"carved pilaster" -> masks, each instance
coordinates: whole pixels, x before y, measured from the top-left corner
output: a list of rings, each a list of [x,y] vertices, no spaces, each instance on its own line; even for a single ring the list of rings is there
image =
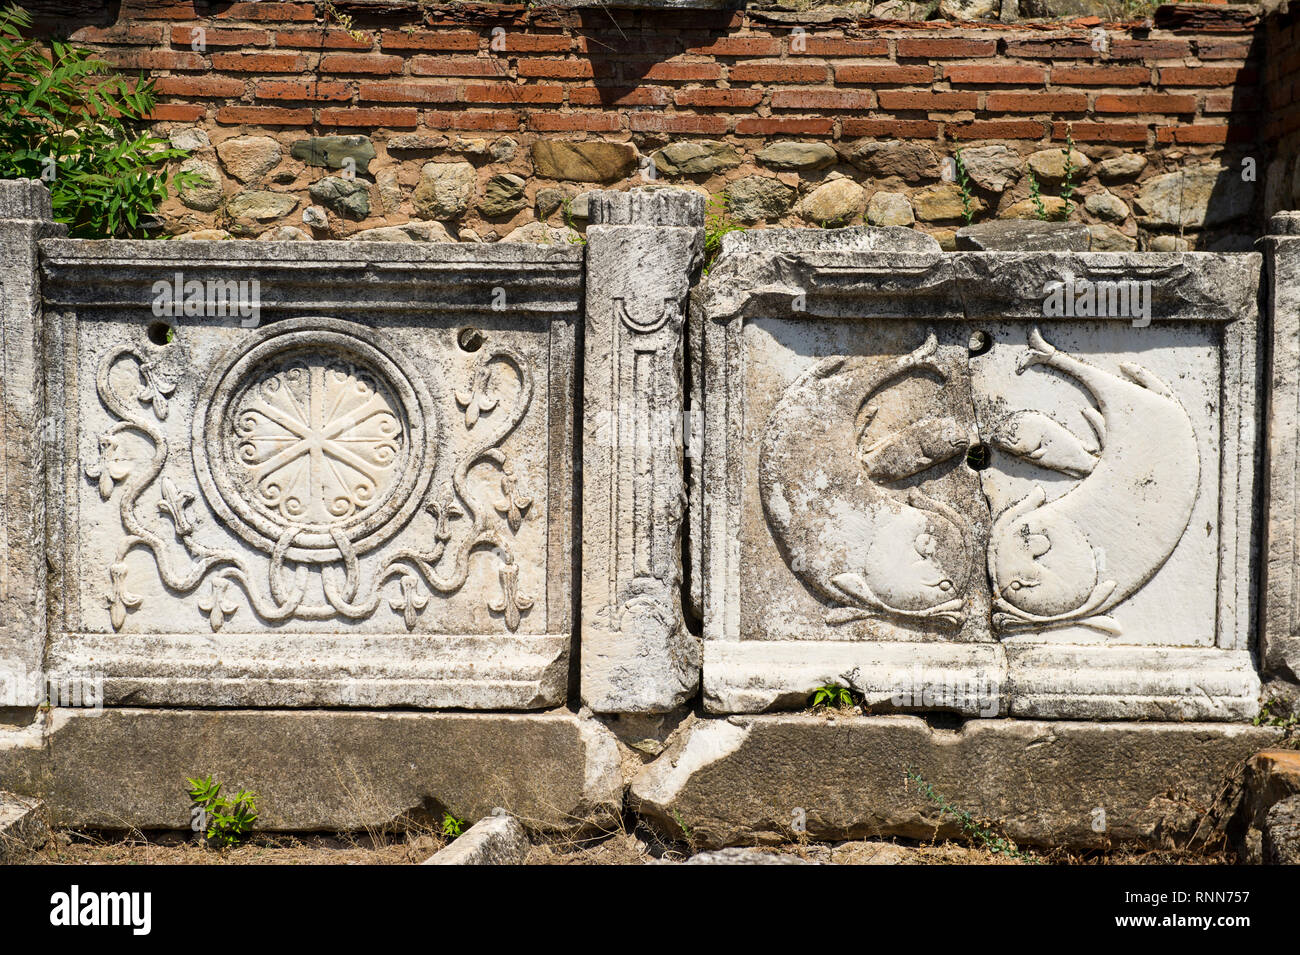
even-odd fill
[[[1278,213],[1269,222],[1269,236],[1264,242],[1267,268],[1269,324],[1272,340],[1268,387],[1266,513],[1264,540],[1260,659],[1264,675],[1300,683],[1300,527],[1300,299],[1300,211]]]
[[[35,180],[0,181],[0,367],[0,707],[35,706],[43,697],[42,661],[46,634],[46,564],[43,453],[59,422],[46,420],[42,363],[43,328],[37,244],[40,239],[65,234],[66,228],[53,222],[50,196],[44,185]]]
[[[682,352],[684,317],[690,277],[702,249],[704,208],[702,196],[675,189],[594,195],[588,234],[584,388],[582,641],[581,691],[584,702],[597,712],[657,712],[671,709],[695,695],[699,674],[699,643],[684,627],[681,605],[681,533],[684,509]]]

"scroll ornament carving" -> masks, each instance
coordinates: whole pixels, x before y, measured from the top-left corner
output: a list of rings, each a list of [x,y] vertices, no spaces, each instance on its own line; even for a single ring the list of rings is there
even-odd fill
[[[824,358],[788,389],[767,420],[760,458],[760,491],[769,523],[790,569],[830,605],[829,623],[872,617],[955,626],[967,615],[973,537],[968,519],[913,487],[906,491],[890,487],[966,452],[980,437],[955,417],[926,417],[888,435],[868,437],[877,394],[906,376],[929,372],[950,388],[969,373],[939,359],[933,334],[919,349],[881,371],[865,376],[850,358]],[[994,630],[1005,635],[1080,626],[1115,635],[1123,629],[1108,612],[1142,588],[1168,560],[1184,534],[1199,491],[1199,453],[1191,419],[1171,389],[1150,370],[1122,362],[1120,377],[1059,351],[1034,328],[1015,369],[1019,375],[1036,366],[1053,369],[1080,385],[1093,403],[1082,412],[1096,439],[1083,441],[1049,415],[1033,409],[1016,410],[998,419],[987,439],[995,448],[1080,481],[1050,502],[1041,484],[994,516],[987,551]],[[858,455],[815,455],[814,448],[844,448],[846,434],[857,438]],[[861,408],[852,433],[846,426],[856,396]]]
[[[484,347],[470,373],[469,390],[456,395],[469,441],[445,486],[432,488],[437,412],[425,388],[392,347],[365,328],[327,319],[303,320],[269,328],[215,373],[199,402],[192,449],[203,497],[224,524],[263,554],[210,546],[195,536],[197,494],[184,489],[181,476],[165,473],[171,451],[162,423],[175,385],[133,344],[116,345],[100,358],[96,380],[99,400],[116,420],[99,438],[99,459],[84,469],[105,501],[116,495],[124,534],[109,571],[110,587],[104,599],[115,631],[143,600],[128,589],[126,556],[136,547],[150,551],[163,584],[178,595],[200,592],[195,605],[216,632],[246,603],[262,621],[368,619],[385,603],[412,631],[433,597],[455,595],[465,584],[476,553],[497,561],[501,594],[486,603],[515,632],[535,600],[519,592],[519,568],[512,544],[532,502],[503,443],[522,421],[532,401],[533,377],[526,361],[509,346]],[[392,550],[376,569],[363,573],[361,557],[409,524],[419,545]],[[480,501],[471,484],[469,472],[482,465],[498,470],[505,501]],[[143,464],[122,454],[122,438],[132,433],[152,445],[152,456]],[[132,397],[121,394],[122,365],[134,365],[140,382]],[[158,519],[145,519],[140,499],[156,487]],[[183,561],[157,522],[164,517],[185,554]]]

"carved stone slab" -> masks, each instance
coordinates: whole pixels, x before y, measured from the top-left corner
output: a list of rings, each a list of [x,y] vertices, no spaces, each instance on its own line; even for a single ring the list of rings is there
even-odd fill
[[[155,243],[51,241],[45,244],[49,401],[65,423],[50,481],[53,607],[48,662],[56,676],[103,675],[106,701],[175,705],[297,706],[328,705],[532,709],[564,702],[571,625],[573,324],[578,308],[581,250],[513,245],[470,250],[367,244]],[[255,279],[259,282],[259,319],[200,311],[160,318],[151,304],[160,292]]]
[[[844,230],[837,239],[780,231],[730,241],[695,297],[691,316],[702,357],[693,372],[704,411],[700,521],[692,527],[702,583],[705,706],[714,712],[747,712],[802,703],[812,689],[827,682],[852,686],[880,709],[934,709],[1053,718],[1242,719],[1256,712],[1259,681],[1253,664],[1252,521],[1260,412],[1255,343],[1258,255],[964,253],[904,246],[892,251],[887,231]]]
[[[634,191],[625,193],[598,193],[592,198],[593,223],[588,231],[584,380],[582,603],[581,700],[595,712],[663,712],[683,704],[698,692],[700,641],[686,630],[681,607],[681,539],[685,505],[683,443],[683,331],[689,283],[703,244],[704,201],[699,195],[682,190]]]
[[[46,626],[45,519],[43,470],[50,430],[43,403],[41,348],[43,322],[37,261],[39,240],[65,234],[65,226],[54,224],[49,194],[42,183],[34,180],[0,181],[0,707],[32,707],[44,699],[43,651]]]

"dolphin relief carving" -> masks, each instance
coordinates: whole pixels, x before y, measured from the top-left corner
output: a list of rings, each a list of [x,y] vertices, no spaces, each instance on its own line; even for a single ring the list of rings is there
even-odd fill
[[[1083,412],[1101,445],[1095,454],[1053,420],[1036,412],[1018,412],[996,428],[990,440],[1003,449],[1060,472],[1084,478],[1051,503],[1040,485],[1001,513],[993,524],[987,563],[993,586],[994,628],[1005,633],[1051,630],[1075,624],[1118,635],[1121,626],[1105,613],[1139,590],[1163,566],[1183,536],[1199,491],[1200,470],[1196,438],[1189,416],[1170,388],[1150,371],[1132,363],[1120,363],[1121,378],[1057,350],[1035,329],[1030,333],[1028,350],[1017,363],[1017,375],[1037,365],[1057,370],[1082,385],[1098,405]]]
[[[966,593],[976,560],[972,526],[965,516],[915,487],[905,491],[883,485],[914,476],[964,453],[975,439],[973,419],[943,413],[927,416],[899,431],[877,438],[870,427],[879,410],[874,400],[887,387],[911,376],[934,376],[951,396],[947,407],[969,407],[969,382],[963,366],[966,351],[943,358],[933,334],[920,348],[896,362],[881,364],[837,356],[819,361],[787,390],[768,417],[759,457],[760,496],[771,527],[791,569],[820,596],[834,605],[826,620],[833,624],[873,617],[924,623],[941,627],[959,627],[966,617]]]

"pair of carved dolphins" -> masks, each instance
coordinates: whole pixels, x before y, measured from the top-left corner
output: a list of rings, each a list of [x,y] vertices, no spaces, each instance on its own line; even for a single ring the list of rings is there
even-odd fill
[[[760,452],[760,487],[765,510],[790,565],[820,595],[833,603],[831,622],[868,616],[952,626],[964,620],[965,592],[978,560],[969,520],[915,487],[905,493],[886,487],[965,453],[979,437],[953,417],[928,417],[875,441],[865,437],[877,412],[873,397],[892,383],[914,374],[935,374],[948,387],[969,387],[952,361],[943,359],[933,334],[923,346],[896,362],[869,368],[860,361],[836,357],[818,362],[786,392],[769,417]],[[1121,362],[1119,377],[1057,350],[1034,328],[1017,363],[1017,375],[1036,365],[1054,369],[1081,384],[1097,405],[1082,412],[1097,438],[1095,450],[1045,413],[1029,410],[1008,415],[993,426],[988,442],[1003,451],[1082,480],[1051,502],[1040,485],[994,517],[987,553],[995,629],[1008,633],[1080,625],[1118,634],[1119,626],[1105,613],[1140,589],[1168,559],[1185,531],[1199,488],[1199,454],[1190,419],[1172,390],[1148,370]],[[809,468],[808,447],[836,447],[832,412],[855,394],[862,397],[855,425],[859,451],[848,464],[824,460]]]

